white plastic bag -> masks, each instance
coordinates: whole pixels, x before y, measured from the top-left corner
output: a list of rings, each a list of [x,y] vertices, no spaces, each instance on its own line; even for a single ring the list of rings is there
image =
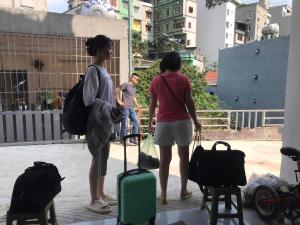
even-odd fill
[[[269,173],[263,175],[259,175],[255,173],[253,173],[250,177],[248,182],[242,189],[242,194],[245,205],[251,205],[253,201],[254,193],[257,187],[261,185],[265,185],[270,186],[275,188],[275,189],[280,187],[287,186],[288,184],[286,181],[276,176]]]
[[[148,134],[147,138],[143,141],[141,148],[141,152],[140,159],[141,168],[146,169],[155,169],[159,168],[159,160],[158,156],[154,142],[153,135],[149,134]]]

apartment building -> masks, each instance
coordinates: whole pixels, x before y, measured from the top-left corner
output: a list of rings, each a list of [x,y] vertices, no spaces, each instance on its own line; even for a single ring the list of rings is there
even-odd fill
[[[168,37],[176,40],[180,42],[183,48],[196,48],[196,24],[197,8],[197,4],[196,0],[154,0],[154,20],[153,18],[154,26],[154,40],[156,40],[163,34],[167,35]]]
[[[266,25],[270,23],[270,20],[271,16],[268,11],[269,7],[269,0],[259,0],[259,2],[250,4],[242,4],[237,8],[236,13],[236,21],[242,23],[247,24],[247,30],[248,34],[247,37],[247,41],[254,40],[260,40],[262,36],[262,30]]]
[[[236,5],[239,4],[235,1],[231,1],[222,3],[208,9],[205,1],[199,1],[198,5],[197,32],[197,47],[200,51],[203,56],[207,58],[209,64],[214,65],[218,60],[218,53],[219,49],[227,48],[235,46],[234,45],[235,25],[235,21]]]

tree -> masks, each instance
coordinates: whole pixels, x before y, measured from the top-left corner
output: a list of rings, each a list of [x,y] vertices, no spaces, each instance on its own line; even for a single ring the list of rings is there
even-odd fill
[[[216,96],[211,95],[205,91],[206,82],[204,78],[205,74],[200,72],[196,66],[192,66],[184,62],[182,66],[181,72],[189,77],[192,85],[192,93],[195,104],[197,109],[219,109],[219,101]],[[149,107],[149,89],[150,83],[153,77],[154,77],[160,73],[159,66],[160,61],[158,61],[148,69],[144,71],[139,71],[140,78],[140,82],[137,88],[137,97],[139,102],[145,107]]]
[[[142,40],[142,33],[137,31],[133,31],[132,34],[132,49],[133,55],[136,59],[137,58],[143,57],[148,55],[149,48],[147,42]]]

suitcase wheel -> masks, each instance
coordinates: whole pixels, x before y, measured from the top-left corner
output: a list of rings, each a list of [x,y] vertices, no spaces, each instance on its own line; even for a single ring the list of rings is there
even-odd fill
[[[149,221],[148,225],[155,225],[155,217],[152,217]]]

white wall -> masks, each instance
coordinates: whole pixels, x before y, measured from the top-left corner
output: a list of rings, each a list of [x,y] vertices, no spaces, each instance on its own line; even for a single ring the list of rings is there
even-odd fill
[[[234,46],[234,32],[235,10],[236,6],[230,2],[224,3],[220,6],[218,5],[208,10],[205,5],[205,1],[198,1],[198,6],[197,15],[198,13],[197,22],[197,31],[196,44],[202,54],[207,58],[209,63],[213,63],[218,61],[218,50],[221,48],[225,48],[226,43],[230,46]],[[229,28],[226,28],[226,21],[228,21],[230,25]],[[227,7],[230,11],[230,13],[227,17]],[[228,34],[228,39],[226,39],[226,31]]]
[[[47,0],[13,0],[15,1],[9,0],[0,0],[0,7],[9,8],[16,8],[29,9],[31,8],[35,10],[42,11],[47,11]],[[50,1],[52,0],[48,0]]]
[[[299,43],[300,37],[300,1],[296,0],[293,3],[293,12],[291,26],[290,44],[289,51],[288,71],[287,78],[286,91],[285,110],[285,123],[283,137],[283,146],[288,146],[296,148],[300,150],[300,105],[299,101],[300,97],[300,92],[299,88],[300,82],[300,78],[299,74],[300,68],[300,47]],[[296,168],[296,163],[290,159],[284,156],[282,157],[281,172],[281,177],[288,180],[290,182],[296,182],[295,177],[293,172]]]

